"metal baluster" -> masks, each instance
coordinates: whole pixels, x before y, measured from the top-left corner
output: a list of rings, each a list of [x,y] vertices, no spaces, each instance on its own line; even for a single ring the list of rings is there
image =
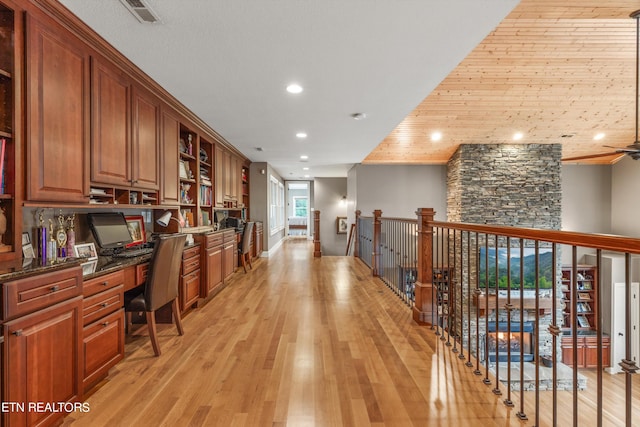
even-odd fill
[[[535,413],[534,411],[535,426],[540,426],[539,412],[540,406],[540,392],[539,388],[540,384],[540,357],[539,350],[540,346],[539,341],[540,337],[539,328],[540,330],[539,305],[539,257],[539,241],[535,240],[534,244],[535,250],[535,281],[534,285],[535,289],[535,326],[534,330],[535,338],[534,354],[535,364]],[[520,334],[523,334],[522,329]]]
[[[524,254],[524,241],[521,237],[520,242],[520,258],[521,262],[520,275],[520,331],[524,331],[524,270],[523,266]],[[521,345],[520,352],[520,411],[517,412],[517,417],[521,420],[527,420],[528,418],[524,410],[525,396],[524,392],[525,388],[524,383],[524,347]]]
[[[465,360],[464,351],[464,326],[465,322],[464,309],[464,252],[463,231],[461,230],[459,234],[460,236],[459,251],[459,255],[460,263],[459,261],[460,277],[459,285],[460,303],[460,329],[457,334],[460,340],[460,353],[457,357],[461,360]]]
[[[511,239],[507,236],[507,249],[508,253],[507,258],[507,302],[505,306],[505,309],[507,313],[507,332],[510,339],[511,335],[511,315],[512,313],[511,296]],[[511,345],[507,345],[507,396],[503,403],[509,407],[513,407],[514,405],[511,399]],[[522,348],[523,335],[521,330],[521,346]]]
[[[499,325],[499,258],[498,254],[499,248],[499,239],[498,235],[495,235],[495,300],[495,330],[496,338],[495,336],[496,352],[495,364],[496,370],[496,382],[493,391],[494,395],[501,395],[502,393],[499,387],[499,382],[500,374],[499,376],[500,360],[499,355],[498,334],[500,330]]]
[[[485,347],[484,351],[485,357],[485,377],[483,380],[484,384],[489,385],[491,384],[491,380],[489,378],[489,353],[488,342],[489,320],[489,307],[488,303],[489,299],[489,261],[488,263],[489,255],[489,236],[487,233],[485,236],[485,306],[484,322],[485,326]]]
[[[453,353],[458,353],[457,343],[458,329],[458,317],[459,317],[456,298],[457,298],[458,288],[458,283],[452,279],[453,291],[453,296],[452,301],[454,309],[453,310],[454,315],[453,318],[453,325],[450,324],[449,336],[453,330],[454,334],[453,339],[453,347],[452,349]],[[457,278],[457,249],[456,230],[453,230],[453,251],[449,253],[453,253],[453,265],[452,272],[451,276]]]
[[[467,355],[467,362],[464,364],[468,367],[473,367],[473,363],[471,361],[472,350],[471,339],[471,300],[472,296],[471,285],[471,272],[472,266],[471,259],[471,232],[467,231],[467,296],[467,311],[468,325],[467,330],[468,334],[467,341],[468,348]]]
[[[481,293],[479,286],[480,284],[480,267],[481,261],[478,255],[476,269],[476,284],[475,288],[476,300],[476,343],[476,369],[474,370],[474,374],[479,376],[483,374],[480,369],[480,334],[479,325],[480,321],[479,314],[480,310],[479,301],[479,297]],[[475,254],[479,254],[479,233],[475,231]]]

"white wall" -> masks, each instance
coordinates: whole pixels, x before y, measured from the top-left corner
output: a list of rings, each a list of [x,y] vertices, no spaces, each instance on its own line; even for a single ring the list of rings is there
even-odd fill
[[[561,170],[562,182],[562,230],[590,233],[612,233],[611,223],[612,203],[612,169],[610,165],[563,165]]]
[[[314,201],[315,209],[320,211],[320,237],[322,256],[345,255],[348,234],[336,234],[336,221],[337,217],[347,217],[347,204],[342,201],[342,197],[347,194],[347,178],[316,178],[314,181]]]
[[[640,215],[640,192],[638,188],[640,184],[640,161],[634,160],[626,156],[612,167],[611,224],[612,233],[634,237],[640,237],[640,222],[638,219]]]
[[[437,220],[446,220],[446,165],[355,165],[349,173],[348,179],[349,199],[355,202],[347,204],[352,211],[361,210],[363,216],[371,216],[375,209],[381,209],[384,217],[416,218],[416,208],[435,208]],[[351,189],[356,186],[357,199],[352,198]]]

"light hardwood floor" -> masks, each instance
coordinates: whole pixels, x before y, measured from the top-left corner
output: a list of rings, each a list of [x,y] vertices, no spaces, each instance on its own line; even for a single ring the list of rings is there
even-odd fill
[[[144,327],[127,341],[125,359],[112,370],[107,380],[86,400],[90,406],[90,412],[70,414],[64,421],[67,426],[376,426],[533,426],[533,393],[526,392],[528,423],[516,418],[518,394],[514,392],[515,408],[508,408],[501,403],[505,396],[495,396],[488,387],[427,327],[419,326],[412,321],[410,310],[377,279],[372,279],[369,270],[358,260],[348,257],[312,257],[313,246],[304,239],[291,239],[271,258],[261,259],[247,275],[239,271],[229,286],[207,304],[184,318],[185,335],[179,338],[173,325],[158,325],[162,356],[155,358]],[[581,393],[581,425],[595,425],[591,402],[594,392]],[[550,392],[541,393],[541,425],[550,425]],[[604,425],[622,425],[623,409],[609,407]],[[560,426],[571,425],[571,401],[562,401]],[[622,392],[619,388],[606,398],[615,404]],[[634,384],[636,394],[640,383]]]

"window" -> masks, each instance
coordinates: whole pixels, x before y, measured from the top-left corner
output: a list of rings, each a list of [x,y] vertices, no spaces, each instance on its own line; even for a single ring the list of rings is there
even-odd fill
[[[272,234],[284,228],[284,215],[285,211],[284,198],[284,185],[280,182],[272,174],[270,177],[270,192],[269,196],[270,200],[270,230]]]
[[[295,196],[291,199],[293,199],[293,216],[298,217],[308,217],[308,198],[306,197]]]

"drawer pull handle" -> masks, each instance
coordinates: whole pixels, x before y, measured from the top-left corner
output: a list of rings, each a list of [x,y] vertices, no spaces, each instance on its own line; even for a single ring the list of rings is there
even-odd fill
[[[109,282],[105,281],[101,283],[102,286],[106,286],[109,284],[107,283]]]
[[[22,329],[20,329],[15,331],[14,330],[13,335],[17,336],[21,336],[22,334]]]
[[[57,285],[52,286],[50,289],[52,292],[55,292],[59,290],[59,286]]]
[[[106,303],[102,303],[101,306],[103,307],[107,307],[108,305],[108,303],[104,302]]]
[[[109,325],[109,323],[110,322],[106,321],[102,323],[102,326],[105,327]]]

